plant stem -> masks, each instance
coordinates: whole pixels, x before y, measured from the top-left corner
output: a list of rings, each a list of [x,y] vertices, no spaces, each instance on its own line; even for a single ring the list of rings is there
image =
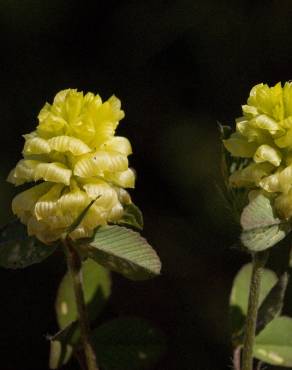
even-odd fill
[[[240,370],[241,368],[240,364],[241,356],[241,348],[242,350],[241,346],[238,346],[234,349],[233,354],[233,370]]]
[[[84,296],[83,290],[82,273],[82,263],[79,255],[72,245],[71,245],[69,240],[65,238],[64,243],[66,252],[67,260],[68,271],[70,272],[72,277],[76,303],[80,328],[81,340],[83,346],[87,370],[99,370],[96,361],[96,356],[91,343],[90,334],[90,329],[87,311]]]
[[[268,252],[264,251],[265,252],[255,253],[253,255],[253,266],[251,279],[250,286],[247,316],[245,326],[245,331],[243,349],[242,366],[242,370],[253,370],[253,350],[256,328],[257,317],[259,300],[261,281],[262,272],[268,256]]]

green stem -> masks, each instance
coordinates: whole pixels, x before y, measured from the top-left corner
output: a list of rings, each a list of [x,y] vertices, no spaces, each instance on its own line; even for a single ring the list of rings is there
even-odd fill
[[[253,253],[253,265],[252,274],[250,286],[247,317],[246,319],[242,361],[242,370],[253,370],[253,350],[256,328],[257,317],[259,301],[260,289],[261,283],[261,279],[263,268],[267,260],[268,254],[267,252],[262,252],[258,253]]]
[[[99,370],[96,361],[96,356],[91,343],[90,334],[90,329],[87,311],[84,296],[83,290],[82,275],[82,263],[79,255],[74,248],[70,243],[71,242],[68,239],[64,240],[64,244],[66,252],[68,270],[71,274],[72,278],[78,315],[80,330],[81,340],[84,351],[85,359],[87,367],[87,370]]]

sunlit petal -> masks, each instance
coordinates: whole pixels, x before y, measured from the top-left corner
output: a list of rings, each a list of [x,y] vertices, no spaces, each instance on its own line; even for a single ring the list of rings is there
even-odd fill
[[[36,181],[40,179],[47,181],[65,184],[65,185],[69,185],[72,172],[71,170],[61,163],[40,163],[36,168],[34,172],[34,180]]]
[[[49,147],[53,150],[63,153],[66,152],[70,152],[74,155],[78,156],[84,154],[89,153],[91,150],[84,142],[76,138],[67,136],[59,136],[49,139],[48,141]]]
[[[273,148],[268,145],[261,145],[256,151],[253,158],[256,163],[269,162],[275,166],[279,166],[281,162],[282,156],[279,150]]]

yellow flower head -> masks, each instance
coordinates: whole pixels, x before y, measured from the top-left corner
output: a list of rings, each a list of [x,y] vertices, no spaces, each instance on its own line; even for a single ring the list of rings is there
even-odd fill
[[[113,96],[103,103],[100,96],[90,93],[84,94],[74,89],[68,89],[59,92],[55,97],[52,105],[46,103],[40,112],[38,117],[39,123],[35,131],[24,136],[25,140],[23,151],[23,158],[9,174],[8,181],[16,185],[34,181],[40,183],[17,195],[12,201],[12,210],[28,228],[28,233],[47,243],[57,240],[64,234],[88,205],[93,202],[91,206],[79,225],[69,234],[72,239],[90,237],[97,226],[119,219],[123,213],[123,204],[131,203],[130,196],[124,188],[133,188],[135,181],[134,172],[128,166],[128,157],[132,152],[130,142],[124,137],[114,136],[119,122],[124,116],[124,112],[120,108],[120,100]]]
[[[286,82],[282,88],[281,82],[272,87],[265,84],[259,84],[253,87],[251,91],[246,105],[242,106],[243,116],[236,120],[236,132],[232,134],[230,138],[224,141],[225,148],[235,157],[249,158],[249,162],[246,167],[234,172],[230,177],[230,184],[235,187],[240,187],[257,188],[269,193],[275,198],[275,206],[279,213],[284,218],[290,218],[292,215],[292,82]]]

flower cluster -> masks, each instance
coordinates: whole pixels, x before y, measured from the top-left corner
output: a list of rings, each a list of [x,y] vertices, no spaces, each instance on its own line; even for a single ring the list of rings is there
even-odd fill
[[[253,87],[251,91],[246,105],[242,106],[243,116],[236,120],[236,132],[232,134],[230,138],[223,142],[226,148],[234,157],[249,158],[248,165],[244,168],[234,172],[229,178],[231,186],[238,187],[256,188],[266,192],[275,198],[275,206],[280,216],[289,219],[292,215],[292,82],[286,82],[283,87],[280,82],[271,88],[265,84],[259,84]]]
[[[132,152],[130,142],[124,137],[114,136],[119,122],[124,116],[119,99],[114,96],[103,103],[100,96],[90,93],[84,94],[73,89],[67,89],[59,92],[55,97],[52,105],[46,103],[40,112],[38,117],[39,123],[35,131],[24,136],[25,140],[23,151],[23,158],[9,174],[8,181],[16,185],[34,181],[39,183],[31,188],[19,194],[13,199],[12,206],[13,211],[28,228],[28,233],[35,236],[45,243],[49,243],[60,238],[76,220],[85,208],[92,203],[81,222],[70,234],[71,239],[90,237],[97,226],[119,219],[123,213],[123,205],[131,202],[130,196],[124,188],[134,188],[135,176],[133,170],[128,167],[128,156]]]

